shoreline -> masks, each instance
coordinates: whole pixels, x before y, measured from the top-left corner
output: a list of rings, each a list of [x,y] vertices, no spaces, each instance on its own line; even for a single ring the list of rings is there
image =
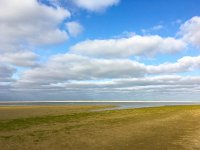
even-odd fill
[[[147,101],[111,101],[113,102],[107,101],[83,101],[85,102],[79,101],[74,102],[68,101],[25,101],[15,102],[12,101],[8,102],[0,102],[0,107],[15,107],[19,106],[23,107],[27,106],[31,107],[36,106],[41,106],[39,107],[46,106],[56,107],[63,106],[103,106],[107,107],[103,109],[100,111],[107,110],[115,110],[137,108],[155,107],[164,106],[169,106],[188,105],[200,105],[200,102],[186,101],[182,102],[184,101],[163,101]],[[112,106],[111,108],[109,107]],[[97,111],[99,111],[98,109]]]

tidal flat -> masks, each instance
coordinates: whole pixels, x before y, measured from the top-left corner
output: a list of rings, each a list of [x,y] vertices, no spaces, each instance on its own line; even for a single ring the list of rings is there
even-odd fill
[[[0,149],[5,150],[87,150],[195,150],[200,149],[200,105],[165,106],[141,108],[135,108],[115,110],[103,110],[104,108],[113,107],[104,105],[102,106],[0,106]]]

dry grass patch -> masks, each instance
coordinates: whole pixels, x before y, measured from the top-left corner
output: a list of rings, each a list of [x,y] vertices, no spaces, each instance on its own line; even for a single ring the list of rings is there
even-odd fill
[[[88,107],[80,106],[82,107],[73,108],[57,113],[56,109],[60,107],[49,107],[48,109],[54,109],[54,113],[49,114],[31,115],[26,117],[18,115],[11,119],[12,117],[5,118],[0,121],[0,145],[4,150],[19,149],[26,149],[33,150],[45,149],[52,150],[56,149],[71,150],[96,150],[100,149],[117,150],[125,149],[150,150],[160,149],[164,150],[190,149],[200,149],[199,145],[200,137],[200,106],[170,106],[160,107],[144,108],[121,110],[115,110],[95,112],[89,110],[95,109],[101,107],[93,106]],[[38,108],[38,110],[42,112],[42,108]],[[47,109],[46,106],[43,109]]]

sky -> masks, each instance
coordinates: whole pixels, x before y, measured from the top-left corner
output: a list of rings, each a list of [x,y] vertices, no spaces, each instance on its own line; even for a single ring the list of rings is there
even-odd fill
[[[200,0],[88,0],[0,0],[0,101],[24,101],[67,100],[108,100],[161,101],[200,101]]]

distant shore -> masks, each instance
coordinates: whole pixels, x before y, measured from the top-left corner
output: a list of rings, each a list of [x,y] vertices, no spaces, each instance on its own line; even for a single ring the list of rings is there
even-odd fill
[[[200,102],[188,101],[94,101],[90,100],[84,101],[85,100],[79,101],[81,100],[77,101],[0,101],[0,107],[3,106],[91,106],[96,105],[94,106],[103,105],[108,105],[117,106],[117,107],[111,109],[118,109],[135,108],[154,107],[158,106],[179,105],[200,105]]]

